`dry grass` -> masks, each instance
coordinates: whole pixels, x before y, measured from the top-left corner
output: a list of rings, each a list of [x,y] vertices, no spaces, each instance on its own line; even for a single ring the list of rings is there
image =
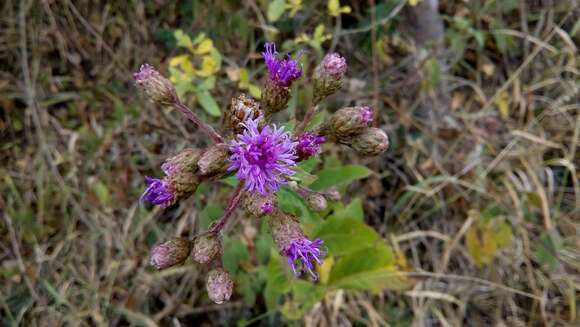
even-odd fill
[[[152,35],[164,28],[210,29],[227,62],[249,63],[263,37],[259,7],[253,0],[243,4],[223,1],[199,6],[193,21],[182,4],[160,1],[8,0],[0,4],[0,197],[0,324],[31,326],[94,325],[231,325],[236,319],[254,319],[261,324],[278,322],[259,300],[257,307],[246,307],[239,296],[224,306],[210,305],[203,288],[203,269],[190,265],[155,273],[148,265],[148,250],[155,241],[174,235],[194,236],[204,215],[200,209],[209,201],[222,204],[224,195],[219,188],[209,190],[167,211],[145,208],[137,203],[145,174],[153,174],[165,157],[188,145],[203,145],[206,141],[176,113],[161,110],[136,98],[129,73],[141,62],[163,63],[170,51]],[[470,48],[445,77],[451,104],[450,116],[457,126],[446,131],[433,131],[429,121],[414,114],[431,96],[420,87],[425,78],[405,35],[377,35],[374,25],[372,38],[383,38],[388,58],[370,55],[357,47],[372,33],[367,30],[336,34],[331,43],[351,59],[349,93],[334,99],[337,106],[356,101],[375,103],[381,110],[381,126],[388,131],[395,146],[387,156],[369,163],[379,173],[355,189],[364,189],[366,220],[391,241],[416,272],[409,273],[419,281],[412,290],[374,295],[339,291],[330,294],[302,320],[307,325],[399,325],[485,326],[577,325],[580,320],[580,174],[580,96],[578,1],[568,0],[552,5],[538,1],[521,2],[504,33],[513,35],[521,56],[502,55],[490,46],[479,52]],[[465,245],[464,235],[477,220],[477,213],[491,206],[500,209],[513,229],[513,241],[489,265],[477,268]],[[241,14],[255,30],[249,43],[239,39],[215,22],[229,13]],[[536,252],[548,236],[560,241],[559,246],[546,248],[555,261],[552,266],[542,264]],[[217,98],[223,105],[235,91],[235,85],[224,77]],[[446,3],[442,9],[449,15],[467,10],[462,1]],[[498,113],[497,102],[507,93],[510,113],[505,119]],[[354,1],[352,17],[359,19],[366,12]],[[490,60],[494,73],[489,77],[481,67]],[[318,24],[314,13],[304,28]]]

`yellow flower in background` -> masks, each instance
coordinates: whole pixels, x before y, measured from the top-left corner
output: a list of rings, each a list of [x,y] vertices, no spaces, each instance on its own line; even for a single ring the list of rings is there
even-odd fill
[[[339,0],[329,0],[327,4],[328,11],[331,16],[336,17],[337,17],[344,13],[350,13],[352,9],[348,6],[342,6],[341,8]]]
[[[177,55],[169,59],[169,64],[170,80],[174,83],[177,94],[181,97],[189,93],[193,94],[195,98],[210,115],[219,116],[220,112],[217,104],[209,92],[214,88],[216,79],[216,74],[220,71],[222,63],[222,57],[218,50],[214,47],[213,41],[203,33],[198,34],[193,40],[181,30],[175,30],[174,35],[178,47],[187,49],[186,53]]]

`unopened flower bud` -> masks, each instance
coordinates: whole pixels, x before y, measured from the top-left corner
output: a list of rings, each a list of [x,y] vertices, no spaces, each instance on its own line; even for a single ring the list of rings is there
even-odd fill
[[[256,101],[249,97],[244,94],[240,94],[238,97],[232,98],[231,104],[229,108],[224,112],[224,126],[234,132],[234,134],[239,134],[243,132],[245,128],[241,125],[246,121],[247,118],[251,118],[263,116],[262,110],[260,108],[260,104]]]
[[[265,195],[262,195],[256,192],[247,192],[242,201],[242,205],[245,210],[250,214],[258,218],[271,213],[274,209],[276,204],[276,197],[274,193],[270,193]]]
[[[193,243],[192,256],[195,261],[201,264],[204,264],[210,262],[217,257],[220,251],[221,246],[220,241],[217,234],[209,232],[197,236],[194,238]]]
[[[207,278],[206,288],[210,299],[217,304],[221,304],[229,300],[232,294],[233,290],[233,282],[229,274],[223,268],[217,268],[210,271]]]
[[[192,172],[196,172],[197,168],[197,164],[201,156],[202,152],[201,150],[192,148],[186,148],[176,155],[165,160],[161,167],[165,174],[169,176],[170,175],[185,171]]]
[[[269,115],[279,112],[285,109],[289,101],[291,96],[290,91],[290,87],[282,86],[276,84],[270,80],[268,80],[265,85],[262,91],[261,104],[265,111]]]
[[[150,262],[156,269],[160,270],[183,264],[183,263],[187,258],[191,249],[191,243],[189,240],[181,238],[177,238],[158,245],[151,249]]]
[[[341,195],[338,190],[334,187],[333,187],[329,189],[324,193],[325,198],[330,201],[340,201],[341,199]]]
[[[344,76],[346,72],[347,68],[346,60],[337,53],[332,53],[326,55],[321,62],[316,68],[313,75],[314,103],[316,104],[326,97],[334,93],[341,88]]]
[[[386,151],[389,145],[389,140],[387,134],[382,130],[378,128],[367,128],[363,132],[351,141],[353,142],[348,145],[352,148],[361,156],[376,156]]]
[[[312,210],[316,212],[321,212],[327,209],[327,201],[325,197],[320,193],[316,192],[312,192],[306,196],[306,199],[308,203]]]
[[[330,121],[326,128],[337,139],[339,143],[344,143],[348,141],[368,127],[373,119],[373,112],[371,108],[364,106],[351,107],[340,109],[331,116]]]
[[[228,160],[229,153],[229,146],[224,143],[219,143],[221,144],[216,144],[208,148],[201,156],[198,162],[199,172],[202,176],[220,177],[226,173],[228,168],[230,164]]]
[[[161,105],[171,105],[177,101],[177,97],[175,89],[172,83],[162,75],[152,66],[148,64],[144,64],[140,66],[139,71],[133,74],[133,76],[137,85],[144,90],[145,94],[155,103]]]

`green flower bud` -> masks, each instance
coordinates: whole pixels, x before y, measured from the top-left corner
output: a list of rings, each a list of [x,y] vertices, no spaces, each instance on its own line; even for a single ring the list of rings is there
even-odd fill
[[[261,101],[262,107],[266,110],[266,114],[269,115],[279,112],[285,109],[289,101],[291,96],[289,87],[281,86],[277,85],[269,80],[262,91],[262,97]]]
[[[341,88],[343,80],[347,67],[345,59],[336,53],[326,54],[321,63],[316,68],[313,75],[313,86],[314,104],[318,104],[321,100],[334,93]]]
[[[327,201],[325,197],[325,196],[320,193],[316,192],[312,192],[307,195],[306,198],[307,201],[312,210],[316,212],[321,212],[327,209]]]
[[[349,141],[369,126],[373,118],[373,111],[368,107],[362,106],[364,107],[351,107],[340,109],[331,116],[329,123],[324,128],[325,132],[330,134],[335,137],[338,143],[345,143]]]
[[[378,128],[368,128],[355,138],[351,140],[353,141],[348,145],[352,148],[361,156],[377,156],[386,151],[389,145],[389,140],[387,134],[382,130]]]

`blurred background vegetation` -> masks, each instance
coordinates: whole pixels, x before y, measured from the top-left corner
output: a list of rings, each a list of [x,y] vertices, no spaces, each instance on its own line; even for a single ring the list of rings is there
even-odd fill
[[[185,326],[194,325],[425,326],[488,326],[579,325],[580,283],[580,127],[579,66],[580,12],[577,0],[391,0],[347,1],[253,0],[175,1],[3,0],[0,10],[0,326]],[[204,285],[205,268],[190,264],[158,273],[147,264],[150,246],[173,236],[194,236],[221,214],[231,184],[202,185],[194,197],[166,210],[139,205],[145,175],[157,176],[163,160],[188,146],[205,146],[208,141],[176,112],[156,107],[138,95],[131,74],[145,61],[165,72],[194,109],[216,126],[231,97],[243,92],[258,98],[265,71],[260,55],[264,41],[277,41],[284,53],[303,51],[301,61],[307,77],[325,53],[338,50],[350,64],[344,89],[324,104],[328,112],[353,104],[371,104],[379,115],[377,125],[389,133],[392,147],[382,157],[360,160],[344,147],[326,145],[324,160],[311,161],[304,167],[304,178],[312,178],[312,189],[338,186],[345,200],[316,215],[290,191],[279,193],[280,205],[299,216],[307,232],[322,237],[330,249],[319,284],[293,279],[276,253],[261,223],[239,215],[237,225],[225,240],[224,266],[235,276],[236,290],[230,302],[219,306],[208,301]],[[305,110],[311,94],[298,83],[287,116]]]

